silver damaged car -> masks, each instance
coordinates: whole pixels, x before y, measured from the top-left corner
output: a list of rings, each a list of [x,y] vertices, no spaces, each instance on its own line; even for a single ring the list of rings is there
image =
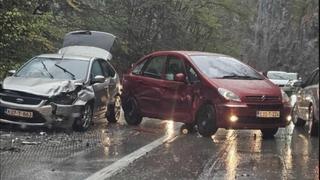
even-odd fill
[[[66,34],[64,39],[63,48],[56,54],[45,54],[37,56],[28,61],[18,70],[9,72],[10,75],[5,79],[0,87],[0,122],[21,125],[22,127],[31,126],[36,126],[59,127],[81,131],[87,130],[92,122],[94,115],[98,116],[104,114],[109,122],[116,122],[120,117],[120,82],[119,77],[114,68],[110,63],[111,57],[110,50],[113,45],[115,39],[114,35],[108,33],[93,31],[77,31]]]

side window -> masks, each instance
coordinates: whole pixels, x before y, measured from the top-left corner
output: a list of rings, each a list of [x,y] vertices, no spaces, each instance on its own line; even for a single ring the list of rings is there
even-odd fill
[[[141,73],[142,69],[146,62],[147,61],[143,61],[143,62],[139,64],[133,69],[132,73],[136,75],[141,75]]]
[[[173,56],[169,57],[168,56],[168,61],[167,68],[165,76],[165,79],[170,80],[174,80],[174,76],[179,73],[181,73],[185,74],[184,63],[183,61],[175,57],[171,57]]]
[[[109,63],[104,60],[100,60],[104,74],[105,74],[105,77],[114,77],[115,73],[115,72]]]
[[[187,76],[190,83],[198,82],[200,81],[196,72],[191,66],[187,65],[186,68]]]
[[[101,66],[98,60],[95,60],[92,65],[91,72],[91,78],[92,78],[98,75],[104,76],[104,74],[102,70]]]
[[[145,76],[154,78],[161,79],[161,75],[166,61],[166,56],[157,56],[159,57],[155,57],[149,60],[148,61],[148,62],[144,68],[143,75]]]

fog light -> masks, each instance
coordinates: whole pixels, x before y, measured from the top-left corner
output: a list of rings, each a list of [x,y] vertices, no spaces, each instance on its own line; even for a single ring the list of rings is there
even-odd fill
[[[292,116],[290,115],[288,115],[286,119],[289,123],[292,119]]]
[[[238,117],[234,115],[233,115],[231,116],[230,117],[230,121],[232,122],[234,122],[238,121]]]

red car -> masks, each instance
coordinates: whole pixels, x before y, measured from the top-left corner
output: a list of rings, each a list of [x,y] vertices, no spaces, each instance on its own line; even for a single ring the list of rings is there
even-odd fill
[[[122,101],[126,122],[131,125],[139,125],[144,117],[172,120],[185,123],[185,127],[191,131],[195,125],[200,134],[205,137],[209,137],[215,134],[218,128],[245,129],[260,129],[264,137],[272,137],[277,131],[279,127],[285,127],[291,120],[290,113],[291,109],[288,96],[281,89],[255,70],[247,65],[229,56],[203,52],[177,51],[158,51],[150,54],[144,57],[136,63],[128,73],[123,76],[123,84]]]

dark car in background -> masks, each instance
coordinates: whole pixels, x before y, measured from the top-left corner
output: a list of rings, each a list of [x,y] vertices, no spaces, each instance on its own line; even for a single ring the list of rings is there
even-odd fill
[[[317,136],[319,133],[319,68],[316,68],[311,74],[307,79],[307,80],[302,83],[300,82],[295,83],[294,85],[300,88],[296,94],[297,99],[293,109],[292,115],[293,117],[293,123],[297,126],[302,126],[307,125],[308,129],[308,132],[313,136]]]
[[[129,125],[137,125],[141,123],[143,117],[148,117],[168,120],[172,120],[185,123],[185,127],[191,131],[195,125],[202,136],[209,137],[214,134],[218,128],[245,129],[260,129],[264,137],[271,137],[276,133],[279,127],[285,127],[291,120],[290,112],[291,108],[288,97],[285,92],[255,70],[247,65],[231,57],[225,55],[201,52],[179,51],[162,51],[152,53],[144,57],[136,63],[128,73],[123,76],[123,81],[122,104],[124,111],[125,119]]]
[[[49,127],[56,126],[69,129],[70,128],[82,131],[87,130],[92,122],[93,116],[105,113],[109,121],[114,122],[119,119],[120,113],[120,84],[119,77],[115,70],[110,63],[111,57],[110,50],[115,38],[112,34],[102,32],[90,31],[77,31],[69,33],[65,36],[63,48],[56,54],[45,54],[37,56],[28,61],[16,72],[12,71],[10,77],[5,78],[0,89],[0,122],[5,123],[16,124],[23,127],[28,126],[45,126]]]

